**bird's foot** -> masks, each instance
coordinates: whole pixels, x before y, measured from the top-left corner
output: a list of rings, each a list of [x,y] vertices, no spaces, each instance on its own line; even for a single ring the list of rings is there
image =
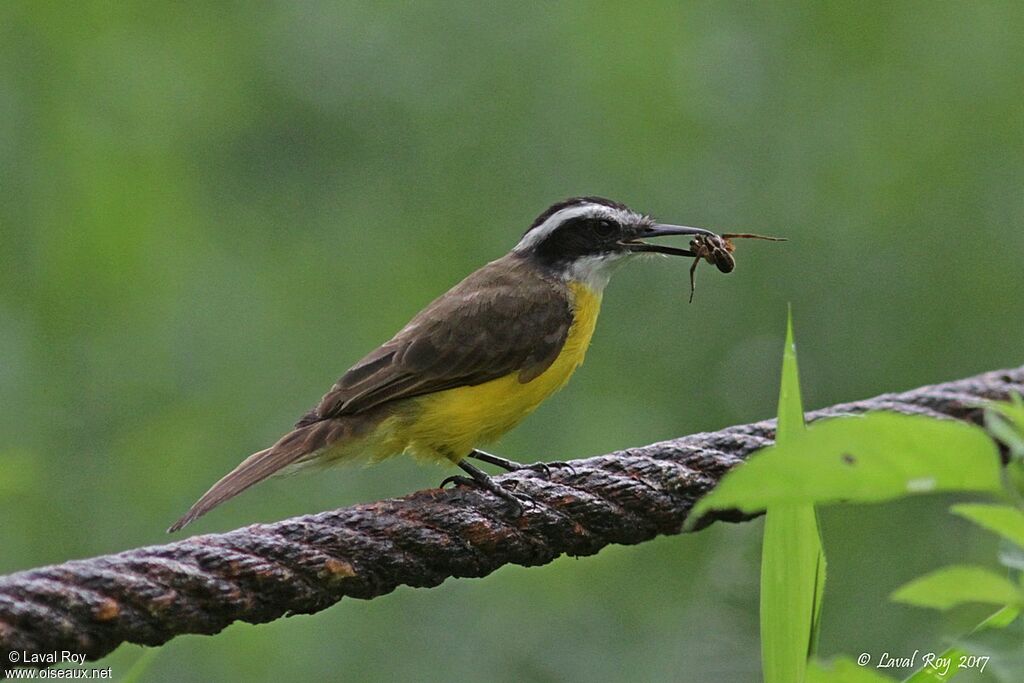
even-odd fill
[[[524,494],[516,494],[500,485],[480,469],[462,460],[458,465],[471,476],[467,477],[458,475],[449,476],[441,482],[440,487],[444,488],[448,483],[482,489],[491,493],[498,497],[508,504],[514,517],[521,517],[524,511],[523,502],[528,503],[531,507],[535,505],[534,501],[528,496]]]
[[[480,450],[474,449],[467,456],[467,457],[491,464],[510,472],[528,468],[527,466],[515,461]]]
[[[474,449],[467,457],[473,458],[502,468],[508,471],[531,470],[536,470],[542,472],[544,476],[549,478],[551,473],[551,468],[555,468],[564,467],[570,469],[574,475],[577,470],[570,464],[562,461],[546,462],[538,462],[527,465],[485,452],[480,450]]]

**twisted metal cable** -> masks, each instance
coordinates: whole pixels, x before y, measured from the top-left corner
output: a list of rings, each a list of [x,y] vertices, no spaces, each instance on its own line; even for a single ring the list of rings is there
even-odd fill
[[[316,613],[345,597],[368,599],[388,593],[399,586],[432,587],[451,577],[482,577],[508,563],[530,566],[546,564],[562,554],[589,556],[609,544],[636,544],[662,534],[677,534],[696,500],[711,489],[726,472],[774,439],[774,420],[685,437],[572,462],[573,469],[553,468],[547,477],[538,470],[522,470],[495,478],[534,499],[519,518],[511,515],[506,503],[485,492],[467,488],[423,490],[408,496],[214,534],[0,576],[0,675],[12,651],[28,653],[75,652],[96,660],[125,642],[157,646],[182,633],[215,634],[236,620],[262,624],[286,615]],[[882,409],[981,423],[980,399],[1007,399],[1012,392],[1024,393],[1024,366],[947,383],[835,406],[808,414],[810,420]],[[715,513],[700,523],[749,519],[736,513]]]

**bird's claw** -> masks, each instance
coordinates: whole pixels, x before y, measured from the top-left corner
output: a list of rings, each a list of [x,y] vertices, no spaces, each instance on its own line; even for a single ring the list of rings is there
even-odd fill
[[[538,462],[522,467],[521,469],[529,470],[533,470],[541,472],[545,478],[550,478],[551,470],[550,466],[546,463],[542,462]]]
[[[540,462],[532,464],[525,468],[541,471],[546,478],[550,478],[552,468],[568,468],[573,476],[577,473],[575,467],[568,462],[560,461],[553,461],[549,462]]]
[[[476,486],[476,482],[470,478],[458,475],[453,475],[447,477],[439,483],[438,488],[443,489],[449,484],[453,484],[465,486]]]
[[[438,487],[444,489],[448,484],[452,484],[480,489],[492,493],[505,502],[510,507],[513,517],[521,517],[524,513],[523,501],[528,503],[531,508],[536,507],[536,502],[526,494],[516,494],[504,487],[495,483],[493,488],[483,484],[475,479],[459,475],[454,475],[444,478]],[[510,484],[514,487],[518,483],[511,480]]]

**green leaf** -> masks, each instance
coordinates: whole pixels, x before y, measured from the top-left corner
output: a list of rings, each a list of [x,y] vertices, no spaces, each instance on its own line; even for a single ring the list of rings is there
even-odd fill
[[[1010,490],[1011,494],[1015,494],[1018,499],[1024,498],[1024,458],[1019,459],[1014,459],[1009,462],[1004,469],[1004,473],[1007,487]]]
[[[816,660],[809,663],[807,674],[806,683],[890,683],[894,680],[875,671],[869,665],[862,666],[847,658],[839,658],[826,665]]]
[[[816,644],[821,600],[825,577],[825,562],[818,531],[817,519],[813,507],[805,505],[784,505],[768,509],[765,525],[762,556],[760,613],[761,625],[762,664],[766,683],[802,681],[806,661]]]
[[[778,407],[778,415],[776,431],[776,442],[784,443],[804,432],[805,424],[797,360],[792,321],[792,312],[790,308],[787,319],[787,332],[785,341]]]
[[[940,683],[951,680],[960,670],[961,657],[971,654],[960,647],[953,646],[940,653],[935,659],[928,663],[923,664],[914,674],[905,679],[904,683]],[[970,635],[989,629],[999,629],[1004,628],[1013,622],[1020,613],[1020,609],[1013,607],[1004,607],[993,614],[983,621],[971,631]]]
[[[815,526],[814,530],[818,554],[816,566],[815,582],[814,605],[811,638],[807,653],[808,657],[816,654],[819,640],[821,625],[821,614],[823,603],[827,571],[827,563],[820,534],[820,527],[815,509]]]
[[[1005,577],[983,567],[960,565],[954,565],[937,570],[911,581],[895,591],[891,596],[892,600],[918,606],[945,610],[966,603],[981,603],[1018,606],[1024,605],[1024,595],[1019,587]]]
[[[960,504],[952,506],[951,511],[956,514],[972,521],[984,528],[998,534],[1004,538],[1024,548],[1024,512],[1012,506],[993,504]]]
[[[760,619],[761,625],[762,664],[766,683],[787,683],[804,680],[807,659],[815,648],[819,629],[821,601],[825,582],[825,560],[819,534],[816,514],[812,505],[786,505],[769,508],[766,516],[762,556]],[[783,442],[791,441],[805,429],[791,317],[788,322],[779,401],[777,438]]]
[[[985,421],[986,429],[997,439],[1005,444],[1009,449],[1013,457],[1018,460],[1024,459],[1024,401],[1019,394],[1012,394],[1010,402],[990,402],[985,413]]]
[[[710,510],[735,508],[748,512],[756,512],[772,505],[789,503],[876,502],[918,493],[961,490],[1001,491],[998,452],[994,443],[981,429],[964,423],[921,416],[878,412],[865,415],[829,419],[810,425],[805,432],[758,452],[745,464],[726,475],[716,488],[695,507],[691,518],[698,519]]]

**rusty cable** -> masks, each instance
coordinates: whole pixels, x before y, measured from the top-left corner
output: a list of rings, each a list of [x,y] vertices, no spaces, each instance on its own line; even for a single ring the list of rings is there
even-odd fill
[[[423,490],[406,496],[264,524],[15,573],[0,578],[0,671],[9,663],[9,652],[48,653],[68,650],[97,660],[125,642],[154,646],[186,633],[215,634],[236,620],[261,624],[287,615],[316,613],[347,597],[368,599],[389,593],[399,586],[433,587],[450,577],[482,577],[506,564],[543,565],[562,555],[590,556],[609,544],[637,544],[663,534],[678,534],[695,501],[711,489],[725,473],[755,451],[773,442],[775,421],[764,421],[680,438],[571,462],[573,469],[521,470],[495,478],[534,499],[519,518],[512,515],[504,502],[488,493],[468,488]],[[809,412],[808,420],[876,410],[888,410],[982,423],[981,399],[1007,399],[1012,392],[1024,393],[1024,366]],[[718,513],[700,523],[749,519],[737,514]]]

